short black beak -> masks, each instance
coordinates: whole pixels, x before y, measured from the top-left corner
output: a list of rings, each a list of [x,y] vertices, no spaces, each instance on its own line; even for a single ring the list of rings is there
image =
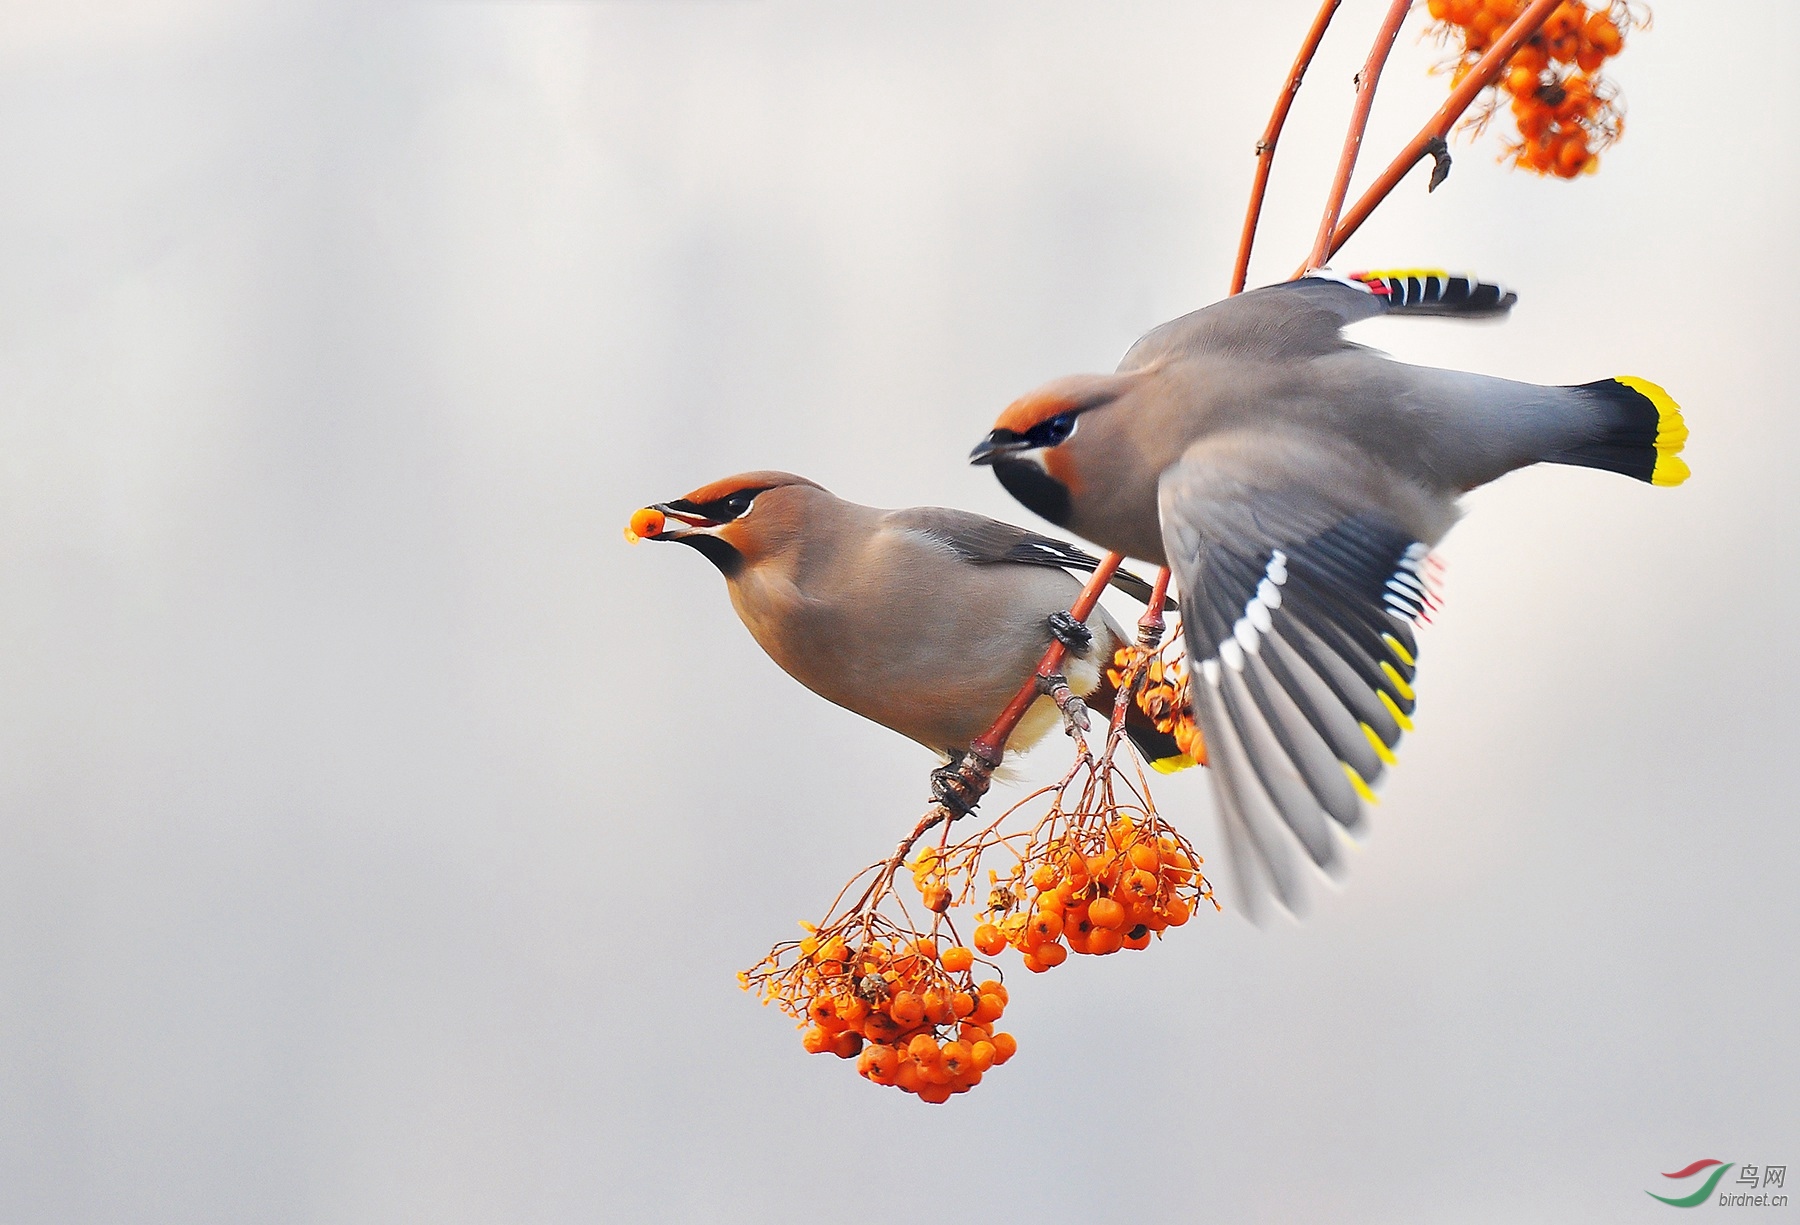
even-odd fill
[[[673,502],[654,504],[651,509],[661,512],[667,520],[686,525],[689,529],[708,528],[720,526],[719,522],[693,513],[691,504],[684,499],[679,499]],[[666,540],[679,540],[690,532],[675,531],[677,532],[665,532],[658,538]]]
[[[970,452],[969,461],[972,465],[990,465],[1003,456],[1032,448],[1032,444],[1022,435],[1008,429],[995,429]]]

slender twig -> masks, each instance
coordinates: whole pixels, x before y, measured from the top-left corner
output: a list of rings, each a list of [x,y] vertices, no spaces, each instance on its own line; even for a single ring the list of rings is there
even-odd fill
[[[1448,99],[1333,228],[1321,254],[1316,248],[1310,266],[1322,265],[1341,248],[1414,166],[1436,149],[1441,151],[1445,137],[1477,97],[1497,79],[1514,55],[1558,7],[1561,0],[1534,0],[1452,91]]]
[[[1412,0],[1394,0],[1378,32],[1362,71],[1358,74],[1356,100],[1337,170],[1315,243],[1308,260],[1309,268],[1324,265],[1332,249],[1332,242],[1358,157],[1381,73],[1401,26],[1412,5]]]
[[[1257,167],[1238,249],[1230,293],[1234,295],[1242,291],[1246,283],[1251,254],[1278,140],[1308,68],[1342,0],[1323,0],[1296,58],[1285,85],[1277,99],[1268,124],[1257,146]]]

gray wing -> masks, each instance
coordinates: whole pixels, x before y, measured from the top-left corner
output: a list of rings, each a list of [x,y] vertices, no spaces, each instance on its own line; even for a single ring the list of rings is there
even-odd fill
[[[1251,908],[1268,887],[1290,911],[1304,904],[1303,871],[1295,846],[1328,872],[1340,853],[1332,825],[1354,831],[1403,731],[1410,730],[1417,644],[1411,627],[1432,601],[1421,566],[1430,547],[1380,509],[1342,496],[1355,482],[1331,471],[1331,456],[1310,454],[1298,464],[1279,439],[1240,438],[1197,442],[1160,480],[1159,503],[1165,548],[1178,581],[1196,718],[1205,738],[1220,813],[1245,905]]]
[[[954,549],[963,559],[976,564],[1016,563],[1092,573],[1100,563],[1098,558],[1066,542],[967,511],[936,507],[921,507],[889,512],[888,522],[928,535]],[[1154,593],[1150,583],[1121,567],[1109,584],[1146,605]],[[1165,607],[1174,608],[1174,601],[1167,601]]]
[[[1321,355],[1354,346],[1342,336],[1343,326],[1384,313],[1477,319],[1504,316],[1518,300],[1515,292],[1468,275],[1429,270],[1406,271],[1357,273],[1343,278],[1324,271],[1239,294],[1158,327],[1138,341],[1120,364],[1120,371],[1138,369],[1174,352],[1211,351],[1263,358],[1296,358]]]

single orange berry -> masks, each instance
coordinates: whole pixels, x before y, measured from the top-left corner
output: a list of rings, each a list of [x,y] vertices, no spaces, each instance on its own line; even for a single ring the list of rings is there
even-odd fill
[[[917,1094],[921,1101],[931,1104],[941,1104],[949,1100],[953,1090],[946,1084],[932,1083],[921,1083],[918,1089]]]
[[[1050,967],[1031,953],[1027,953],[1022,956],[1022,964],[1030,973],[1045,973]]]
[[[1169,925],[1177,927],[1184,925],[1191,916],[1192,910],[1190,905],[1185,899],[1173,896],[1163,908],[1163,916]]]
[[[916,954],[930,961],[935,961],[938,957],[938,948],[935,940],[928,937],[915,940],[913,947]]]
[[[820,1054],[832,1048],[832,1036],[822,1029],[815,1026],[807,1029],[804,1034],[802,1040],[803,1047],[808,1053]]]
[[[624,533],[626,541],[631,544],[637,543],[642,539],[653,539],[660,535],[665,525],[665,518],[662,512],[647,507],[635,511],[631,516]]]
[[[1588,40],[1607,57],[1617,54],[1622,46],[1622,36],[1618,27],[1606,13],[1596,13],[1589,18],[1584,31]]]
[[[979,1071],[984,1072],[994,1063],[996,1055],[996,1047],[990,1039],[982,1038],[970,1044],[970,1054],[972,1066]]]
[[[959,973],[969,970],[973,963],[973,952],[969,948],[961,946],[954,946],[943,951],[941,958],[941,964],[946,971],[953,973]]]
[[[830,1045],[831,1052],[842,1058],[855,1058],[860,1052],[864,1043],[864,1039],[860,1034],[846,1031],[833,1036]]]
[[[890,1046],[877,1044],[865,1047],[858,1061],[858,1072],[873,1081],[882,1084],[892,1084],[897,1073],[900,1060],[896,1051]]]
[[[1144,929],[1133,929],[1139,932],[1135,935],[1127,935],[1123,942],[1125,948],[1135,950],[1147,949],[1152,939],[1152,933],[1146,928]]]
[[[976,1008],[976,999],[970,993],[958,991],[951,996],[952,1010],[957,1019],[965,1018],[973,1014]]]
[[[1051,968],[1061,964],[1067,959],[1068,951],[1060,944],[1047,942],[1034,951],[1032,956],[1047,968]]]
[[[1088,918],[1094,927],[1100,929],[1110,929],[1119,927],[1124,921],[1126,915],[1124,907],[1118,902],[1110,898],[1097,898],[1088,906]]]
[[[970,1049],[960,1041],[951,1041],[941,1047],[941,1057],[945,1070],[953,1077],[959,1077],[967,1073],[972,1066]]]
[[[922,893],[925,906],[930,910],[940,914],[945,912],[950,908],[952,900],[951,890],[941,884],[933,884],[925,887]]]
[[[910,1028],[920,1023],[925,1018],[925,1003],[917,994],[910,992],[900,992],[891,999],[888,1010],[894,1022],[902,1028]]]
[[[1129,850],[1128,857],[1135,868],[1155,873],[1161,865],[1161,857],[1156,848],[1148,842],[1136,842]]]
[[[995,1033],[991,1041],[995,1051],[994,1064],[1004,1064],[1016,1053],[1017,1047],[1016,1039],[1008,1033]]]
[[[1088,939],[1088,952],[1094,955],[1108,955],[1119,950],[1123,942],[1122,934],[1118,930],[1109,928],[1095,928]]]
[[[977,988],[980,994],[996,996],[1003,1005],[1011,1003],[1008,991],[1000,981],[989,979],[980,983]]]
[[[950,994],[938,988],[933,988],[926,991],[923,997],[926,1020],[935,1025],[949,1024],[955,1017],[950,998]]]
[[[1040,891],[1053,889],[1058,881],[1058,873],[1055,867],[1050,864],[1046,863],[1038,866],[1034,871],[1031,878],[1032,885]]]
[[[1004,1011],[1004,1004],[998,996],[984,992],[978,997],[976,1009],[972,1015],[977,1023],[985,1025],[1000,1018]]]
[[[1061,936],[1063,929],[1063,920],[1061,915],[1048,911],[1038,911],[1031,916],[1028,926],[1028,931],[1038,942],[1055,941]]]
[[[1155,898],[1161,887],[1160,878],[1153,872],[1141,869],[1134,869],[1126,878],[1122,886],[1122,892],[1135,901]]]
[[[1006,946],[1006,941],[999,928],[990,922],[977,927],[973,936],[975,946],[985,956],[991,957],[1000,953]]]
[[[941,1050],[935,1038],[928,1034],[917,1034],[909,1042],[906,1048],[908,1055],[922,1067],[937,1062],[941,1059]]]

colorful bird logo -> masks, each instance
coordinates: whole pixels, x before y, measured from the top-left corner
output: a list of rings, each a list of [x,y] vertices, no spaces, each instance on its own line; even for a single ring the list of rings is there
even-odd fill
[[[1694,1207],[1708,1200],[1723,1175],[1732,1167],[1732,1163],[1722,1163],[1715,1159],[1701,1159],[1675,1172],[1662,1174],[1667,1179],[1686,1179],[1706,1169],[1711,1169],[1703,1184],[1689,1195],[1677,1197],[1667,1197],[1648,1192],[1653,1198],[1675,1207],[1686,1208]]]

